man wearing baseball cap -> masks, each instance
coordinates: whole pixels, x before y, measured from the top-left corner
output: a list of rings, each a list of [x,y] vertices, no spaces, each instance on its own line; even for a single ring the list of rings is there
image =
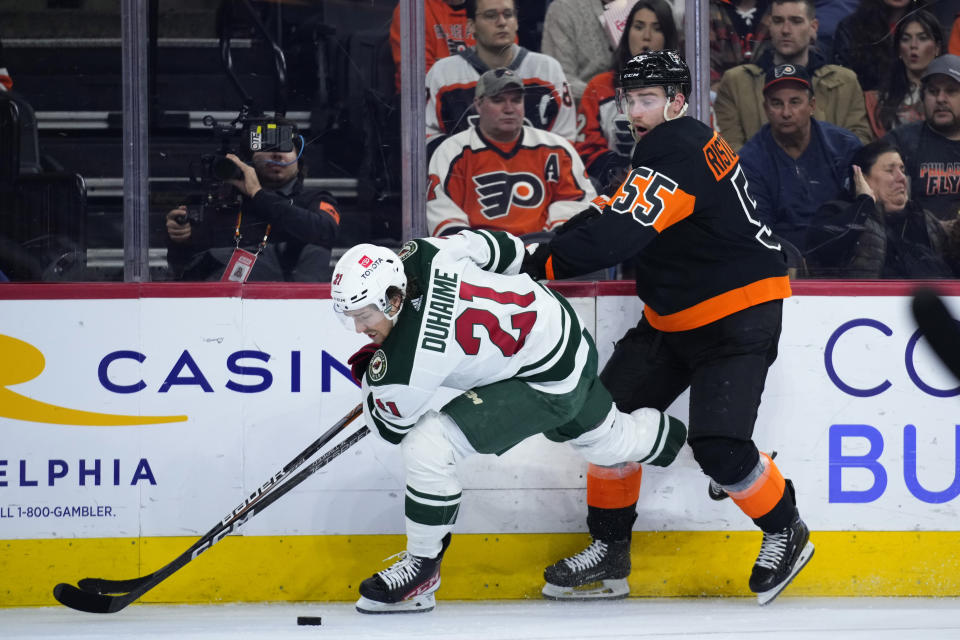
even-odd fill
[[[464,228],[482,228],[502,230],[519,235],[551,230],[588,206],[596,194],[579,156],[568,141],[556,134],[526,125],[524,121],[524,95],[526,90],[522,78],[513,70],[503,67],[486,71],[478,78],[474,94],[474,126],[444,140],[430,158],[427,209],[428,230],[432,236],[447,235]]]
[[[956,220],[960,211],[960,56],[947,54],[936,58],[929,64],[922,78],[922,93],[926,120],[901,126],[891,131],[885,138],[899,147],[906,166],[906,172],[911,181],[911,197],[943,221]]]
[[[831,64],[812,43],[816,40],[819,27],[816,12],[823,3],[819,0],[770,0],[769,15],[762,20],[769,21],[770,47],[766,47],[749,61],[728,69],[716,89],[717,93],[714,103],[715,121],[721,134],[734,150],[739,150],[765,124],[762,90],[767,76],[777,66],[789,64],[805,68],[817,99],[815,116],[818,121],[825,121],[851,131],[864,143],[873,139],[865,109],[863,93],[856,74],[850,69],[836,64]],[[757,20],[762,17],[758,9]]]
[[[766,73],[763,91],[763,107],[768,122],[740,149],[741,162],[749,184],[749,192],[757,203],[757,213],[776,234],[803,252],[807,226],[820,205],[841,195],[847,181],[850,158],[862,145],[856,136],[846,129],[813,118],[816,102],[809,73],[804,66],[789,63],[775,66]]]

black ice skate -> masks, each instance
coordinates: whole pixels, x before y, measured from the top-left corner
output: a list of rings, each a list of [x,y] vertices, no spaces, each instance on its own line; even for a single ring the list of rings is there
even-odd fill
[[[398,554],[399,558],[392,566],[364,580],[359,587],[361,596],[356,605],[357,611],[367,614],[424,612],[432,611],[435,606],[434,592],[440,587],[440,567],[443,556],[451,540],[450,532],[442,539],[442,548],[436,559],[410,555],[405,551]]]
[[[620,599],[629,595],[629,586],[626,578],[631,573],[630,540],[604,541],[594,539],[587,548],[575,555],[561,560],[545,569],[544,576],[546,583],[541,592],[545,598],[557,600]]]
[[[760,552],[753,568],[749,583],[750,590],[756,593],[760,605],[765,605],[775,599],[809,561],[814,552],[814,546],[809,540],[809,529],[797,515],[789,527],[777,533],[764,533]]]

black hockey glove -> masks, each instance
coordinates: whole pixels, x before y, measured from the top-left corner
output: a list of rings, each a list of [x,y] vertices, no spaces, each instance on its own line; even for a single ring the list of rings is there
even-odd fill
[[[521,269],[521,273],[525,273],[535,280],[541,280],[546,278],[546,263],[550,256],[549,243],[538,243],[527,246],[523,258]]]
[[[592,219],[600,215],[608,203],[608,199],[603,196],[597,196],[591,203],[588,208],[575,215],[560,226],[555,231],[557,235],[561,235],[586,224]]]
[[[353,378],[358,385],[362,384],[362,379],[367,370],[370,361],[376,351],[382,346],[377,343],[369,343],[356,352],[348,359],[348,363],[351,367],[351,374]]]

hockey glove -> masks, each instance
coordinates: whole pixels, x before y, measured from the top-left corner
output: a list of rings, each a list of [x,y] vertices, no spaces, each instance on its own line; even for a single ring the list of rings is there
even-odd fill
[[[541,280],[546,279],[546,264],[550,256],[549,243],[534,243],[526,247],[521,267],[521,273],[525,273],[535,280]]]
[[[357,384],[361,386],[363,376],[366,372],[370,361],[376,351],[382,346],[377,343],[369,343],[356,352],[348,359],[348,363],[351,367],[351,375]]]
[[[608,199],[603,195],[595,197],[589,207],[578,213],[556,229],[556,234],[561,235],[579,227],[585,224],[590,220],[600,215],[608,203]]]

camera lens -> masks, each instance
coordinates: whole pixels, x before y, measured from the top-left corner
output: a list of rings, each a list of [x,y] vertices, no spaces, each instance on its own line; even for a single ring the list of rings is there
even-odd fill
[[[212,171],[214,176],[219,180],[238,179],[242,178],[242,174],[239,168],[229,159],[223,156],[219,156],[212,162]]]

